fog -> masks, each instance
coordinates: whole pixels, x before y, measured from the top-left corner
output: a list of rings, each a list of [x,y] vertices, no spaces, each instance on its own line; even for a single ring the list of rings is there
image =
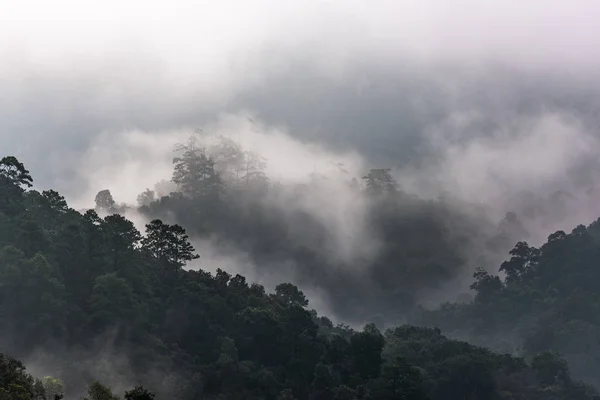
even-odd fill
[[[371,167],[390,167],[403,190],[426,199],[451,198],[455,207],[488,224],[497,224],[509,210],[524,218],[529,240],[538,245],[555,229],[569,229],[598,217],[597,165],[599,92],[595,87],[600,60],[596,55],[600,29],[594,18],[600,6],[592,1],[557,2],[405,1],[284,1],[256,0],[245,2],[142,1],[138,2],[12,1],[0,14],[0,145],[4,154],[14,154],[30,168],[38,188],[55,188],[78,209],[92,206],[96,191],[110,189],[117,201],[133,204],[139,192],[171,177],[173,148],[198,127],[209,135],[225,135],[268,158],[268,176],[275,182],[295,184],[307,181],[310,173],[337,174],[335,164],[342,163],[349,177],[359,178]],[[345,188],[331,187],[292,205],[321,220],[333,237],[328,255],[342,259],[370,256],[379,246],[361,222],[365,205],[349,197]],[[197,266],[211,270],[221,265],[264,283],[294,277],[294,265],[272,277],[256,270],[241,248],[223,260],[210,241],[196,242],[204,256]],[[313,300],[327,310],[323,296],[315,294]],[[318,292],[322,289],[305,284],[303,290]],[[550,197],[561,190],[571,195]],[[135,221],[143,229],[144,220]]]

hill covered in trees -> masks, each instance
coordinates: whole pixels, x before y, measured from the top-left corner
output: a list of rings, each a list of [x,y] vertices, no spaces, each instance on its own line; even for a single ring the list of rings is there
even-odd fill
[[[543,350],[550,350],[564,354],[576,376],[598,385],[600,380],[596,371],[600,366],[600,321],[598,314],[600,303],[600,272],[598,268],[600,261],[600,219],[587,226],[579,225],[570,234],[560,230],[548,236],[547,242],[539,247],[530,246],[527,242],[520,242],[510,251],[510,258],[499,266],[499,273],[504,274],[505,280],[480,268],[475,274],[472,286],[476,293],[474,301],[466,304],[446,303],[436,310],[423,312],[416,322],[439,327],[454,337],[459,337],[501,350],[529,356]]]
[[[417,305],[466,298],[473,272],[478,266],[490,271],[497,269],[515,242],[540,238],[540,220],[560,220],[570,197],[567,193],[559,192],[546,196],[524,197],[518,213],[492,210],[484,205],[470,203],[449,193],[429,198],[418,197],[397,182],[390,169],[378,168],[360,171],[332,161],[329,170],[321,170],[299,180],[277,180],[274,170],[268,175],[268,160],[225,137],[210,137],[199,134],[178,147],[170,182],[160,182],[153,191],[148,189],[139,195],[137,205],[118,206],[108,190],[98,193],[97,209],[105,213],[134,211],[142,214],[144,220],[159,219],[184,226],[196,243],[208,243],[212,252],[228,258],[231,253],[241,254],[246,264],[237,270],[247,277],[274,277],[289,280],[319,297],[331,314],[344,321],[357,324],[374,320],[395,324],[406,322],[406,313]],[[230,264],[243,264],[234,259]]]
[[[58,192],[31,190],[32,178],[24,166],[12,156],[0,160],[0,335],[2,351],[29,363],[34,370],[59,378],[65,385],[66,399],[87,394],[90,400],[118,399],[114,393],[124,393],[127,400],[155,398],[198,399],[510,399],[591,399],[597,396],[592,388],[571,379],[566,362],[553,353],[541,352],[528,361],[445,338],[439,329],[402,326],[381,332],[373,323],[358,331],[336,324],[308,309],[308,299],[297,287],[289,283],[278,284],[271,294],[263,286],[247,282],[244,277],[217,270],[216,274],[185,269],[186,263],[198,257],[182,226],[151,219],[143,236],[127,218],[110,212],[102,218],[94,209],[83,213],[72,210]],[[10,399],[43,399],[49,397],[48,381],[38,381],[26,373],[22,363],[3,355],[0,370],[0,397]],[[194,186],[147,203],[141,210],[149,214],[173,202],[190,205],[189,210],[202,210],[190,200],[219,203],[221,183],[210,170],[193,170],[179,159],[175,162],[188,178],[191,170],[214,182],[210,192],[190,193]],[[396,189],[383,169],[366,176],[368,190],[377,196]],[[107,192],[98,195],[99,212],[119,211]],[[477,305],[483,300],[483,282],[498,281],[482,272],[477,287]],[[202,160],[209,166],[213,158],[207,157]]]
[[[268,160],[243,148],[231,139],[220,137],[212,142],[198,134],[179,147],[170,184],[163,183],[140,194],[137,207],[128,206],[142,214],[145,220],[159,219],[184,226],[194,240],[208,242],[215,253],[227,256],[233,250],[248,259],[254,270],[242,272],[262,277],[274,274],[293,281],[297,285],[320,293],[330,312],[342,320],[360,324],[369,320],[404,322],[405,314],[417,304],[453,292],[455,299],[465,278],[469,279],[476,266],[483,264],[494,265],[500,262],[516,240],[527,233],[514,213],[498,222],[487,217],[486,210],[477,205],[461,202],[450,195],[431,200],[425,200],[403,190],[393,177],[390,169],[371,169],[356,177],[343,165],[332,162],[330,170],[313,173],[304,180],[279,182],[266,174]],[[126,207],[119,207],[105,189],[97,198],[97,208],[105,213],[126,212]],[[468,292],[468,284],[461,288]]]

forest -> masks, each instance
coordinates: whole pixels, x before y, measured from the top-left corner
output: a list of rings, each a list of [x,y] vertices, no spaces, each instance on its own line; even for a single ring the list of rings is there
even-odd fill
[[[0,162],[0,400],[85,399],[91,400],[210,399],[336,400],[371,399],[451,400],[466,399],[598,399],[596,370],[600,363],[598,261],[600,254],[600,222],[578,227],[571,233],[554,232],[540,248],[512,240],[525,234],[517,216],[509,213],[498,225],[482,226],[476,210],[454,207],[451,199],[425,200],[403,191],[388,168],[370,170],[362,177],[348,177],[341,165],[336,176],[311,175],[307,184],[287,185],[272,181],[265,173],[266,160],[224,137],[209,147],[193,136],[178,149],[168,193],[148,189],[139,196],[137,205],[119,204],[107,188],[97,192],[95,209],[75,210],[54,190],[35,191],[31,174],[17,158],[7,155]],[[262,274],[278,268],[292,268],[295,281],[277,283],[272,289],[217,267],[214,273],[191,267],[201,256],[193,241],[204,238],[223,251],[232,246],[244,251]],[[326,218],[319,218],[315,196],[324,196],[331,202],[354,201],[357,207],[351,223],[365,227],[350,238],[330,229]],[[422,306],[422,299],[452,281],[473,272],[472,295],[431,308]],[[302,288],[313,286],[326,290],[333,315],[327,317],[314,310]],[[144,216],[143,233],[128,216],[134,214]]]

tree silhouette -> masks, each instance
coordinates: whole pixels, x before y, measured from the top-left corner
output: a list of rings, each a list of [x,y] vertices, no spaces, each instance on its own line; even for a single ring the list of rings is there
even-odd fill
[[[192,135],[186,145],[179,145],[177,151],[182,152],[181,156],[173,158],[174,169],[172,181],[177,184],[180,190],[183,194],[192,198],[206,197],[207,196],[218,197],[221,193],[223,188],[223,184],[220,176],[215,168],[215,163],[211,157],[207,155],[205,148],[198,147],[196,138]]]
[[[4,157],[0,160],[0,181],[3,180],[7,181],[12,184],[18,186],[22,188],[27,188],[32,187],[33,180],[29,172],[22,163],[18,161],[14,156],[8,156]]]
[[[177,267],[182,267],[188,262],[200,257],[195,252],[195,248],[189,243],[187,233],[181,226],[164,224],[161,220],[152,220],[146,227],[146,236],[142,240],[142,247],[148,252],[156,258],[167,263]]]
[[[101,210],[108,213],[113,213],[115,210],[115,206],[116,204],[110,191],[108,190],[103,190],[98,192],[95,198],[96,208],[97,210]]]
[[[397,192],[398,188],[398,184],[393,178],[390,173],[391,169],[387,168],[385,169],[371,169],[367,175],[361,178],[366,181],[366,187],[367,193],[374,195],[389,194]]]

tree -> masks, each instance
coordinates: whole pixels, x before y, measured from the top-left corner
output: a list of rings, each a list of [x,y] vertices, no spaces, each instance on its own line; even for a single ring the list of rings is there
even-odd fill
[[[263,187],[268,183],[269,179],[264,171],[267,166],[267,159],[251,151],[245,151],[244,154],[243,174],[242,179],[246,185],[254,185],[258,187]]]
[[[103,222],[102,218],[100,218],[95,210],[91,209],[86,211],[83,215],[83,220],[88,223],[96,227],[97,227],[101,226]]]
[[[135,251],[139,247],[142,237],[140,233],[131,221],[118,214],[108,215],[104,220],[103,230],[105,245],[101,250],[110,260],[110,265],[114,271],[119,271],[121,276],[135,282],[141,282],[134,277],[138,275],[135,271],[140,268],[139,259]],[[96,244],[92,242],[92,246]]]
[[[219,174],[216,170],[214,160],[206,154],[206,149],[198,147],[196,138],[192,135],[186,145],[179,145],[176,150],[182,153],[180,157],[176,157],[172,160],[175,167],[173,174],[172,181],[177,184],[180,190],[183,194],[192,198],[196,198],[208,196],[212,197],[221,195],[223,185]]]
[[[366,189],[367,193],[374,195],[389,194],[396,193],[398,189],[398,184],[391,175],[391,171],[390,167],[385,169],[371,169],[367,175],[361,178],[366,181]]]
[[[383,366],[376,398],[387,399],[412,400],[425,400],[427,397],[424,391],[424,381],[419,368],[411,365],[404,359],[400,357],[396,357],[396,359],[388,363]]]
[[[103,211],[107,213],[114,213],[116,204],[110,191],[108,190],[102,190],[96,194],[96,198],[95,196],[96,209]]]
[[[34,387],[35,382],[32,376],[31,376],[25,372],[25,366],[19,361],[0,353],[0,400],[34,400],[36,391]]]
[[[58,400],[64,398],[64,385],[62,381],[56,378],[49,376],[45,376],[42,381],[43,387],[46,394],[47,400]]]
[[[29,172],[22,163],[12,156],[2,157],[0,161],[0,182],[5,181],[19,187],[24,188],[32,187],[33,181]]]
[[[201,257],[196,254],[193,246],[189,243],[187,234],[181,226],[164,224],[161,220],[152,220],[146,227],[146,236],[142,240],[142,247],[154,257],[167,263],[177,267],[183,267],[185,263]]]
[[[362,332],[356,333],[351,337],[350,345],[350,349],[353,359],[354,368],[361,379],[366,380],[378,377],[380,373],[381,367],[383,361],[381,353],[384,345],[384,340],[383,336],[377,327],[373,324],[367,324],[364,328]]]
[[[119,277],[114,273],[111,273],[99,276],[95,280],[90,299],[90,303],[91,319],[97,327],[102,328],[110,324],[133,322],[141,316],[138,310],[134,292],[125,279]]]
[[[73,211],[69,207],[64,197],[54,190],[47,190],[40,193],[34,190],[29,190],[24,195],[25,206],[28,211],[29,219],[44,230],[41,234],[42,237],[46,236],[45,232],[55,236],[58,228],[65,219],[68,214]]]
[[[124,217],[118,214],[114,214],[105,217],[105,228],[109,239],[115,251],[132,250],[137,247],[138,244],[142,238],[140,233],[132,222],[128,220]]]
[[[277,285],[275,289],[276,297],[278,299],[284,304],[289,306],[296,305],[303,307],[308,306],[309,302],[306,298],[303,292],[299,290],[296,286],[290,283],[284,283]]]
[[[32,255],[38,252],[42,252],[47,245],[47,241],[44,229],[33,215],[29,214],[26,214],[21,216],[17,221],[16,229],[13,233],[15,239],[14,243],[28,255]]]
[[[36,378],[34,382],[34,392],[33,399],[38,400],[60,400],[64,397],[62,394],[58,394],[52,397],[48,396],[44,388],[43,384],[41,380]]]
[[[142,386],[138,386],[133,389],[129,391],[126,391],[124,396],[126,400],[152,400],[155,398],[155,394],[149,391],[143,387]]]
[[[503,284],[499,277],[491,275],[481,267],[478,267],[473,275],[476,281],[470,286],[471,289],[477,291],[476,299],[477,301],[486,302],[492,301],[497,294],[504,288]]]
[[[210,148],[210,154],[215,163],[215,168],[223,179],[230,184],[238,184],[240,180],[240,175],[244,172],[245,157],[245,153],[240,145],[231,139],[220,135],[217,144],[216,144]]]
[[[26,189],[32,186],[32,179],[25,167],[14,157],[5,157],[0,160],[0,212],[10,216],[18,214],[24,210],[23,201],[23,194]]]
[[[434,204],[405,196],[375,199],[359,196],[359,202],[372,201],[365,219],[383,245],[377,248],[376,262],[359,271],[342,267],[358,265],[371,257],[348,261],[328,256],[330,232],[311,216],[311,210],[278,210],[270,199],[285,204],[303,190],[270,192],[267,201],[241,189],[219,202],[190,199],[180,193],[162,197],[143,210],[151,219],[143,239],[133,223],[118,214],[99,217],[95,211],[75,212],[57,192],[26,190],[5,181],[0,198],[9,193],[15,212],[0,211],[0,342],[13,353],[27,355],[41,346],[75,392],[96,373],[153,380],[157,399],[227,399],[392,400],[431,400],[522,399],[550,399],[599,400],[594,390],[569,377],[566,361],[552,354],[533,355],[548,348],[565,354],[575,377],[597,380],[600,328],[600,268],[600,223],[555,236],[537,252],[524,243],[517,245],[503,271],[520,279],[503,281],[479,268],[474,277],[477,301],[445,304],[437,310],[419,309],[410,314],[400,307],[411,302],[403,292],[422,296],[415,274],[433,286],[454,276],[445,265],[465,264],[458,247],[473,237],[463,235],[455,218]],[[216,273],[181,268],[187,261],[197,257],[184,229],[153,218],[166,215],[193,227],[210,220],[202,229],[226,244],[241,244],[253,265],[273,265],[279,260],[291,258],[305,269],[329,291],[341,318],[383,319],[370,311],[398,313],[396,317],[418,318],[420,323],[486,342],[495,352],[444,337],[439,329],[407,326],[387,330],[384,336],[373,323],[358,332],[307,309],[308,299],[293,283],[278,284],[272,294],[238,274],[216,268]],[[23,364],[0,359],[0,400],[50,400],[62,391],[62,384],[49,378],[38,380],[25,373]],[[497,352],[506,349],[496,336],[507,332],[510,340],[526,337],[521,353],[533,362]],[[89,387],[88,400],[113,400],[118,397],[109,388],[96,382]],[[139,386],[125,392],[124,400],[153,400],[154,394]],[[101,351],[100,366],[63,357],[74,354],[81,361]],[[287,232],[292,224],[301,234]],[[381,271],[371,275],[371,265]],[[340,267],[333,272],[323,265]]]
[[[96,381],[89,386],[88,391],[88,397],[83,400],[120,400],[117,396],[112,393],[111,389],[107,387]]]
[[[445,357],[444,360],[438,363],[438,368],[443,371],[443,375],[437,377],[437,384],[432,394],[432,397],[452,400],[473,399],[493,399],[496,392],[496,385],[493,374],[493,368],[486,354],[479,354],[476,352],[465,352],[451,357]]]
[[[14,338],[24,346],[32,345],[35,341],[48,339],[62,336],[65,323],[65,288],[58,276],[57,272],[40,253],[28,260],[21,251],[9,245],[0,252],[0,317],[4,319],[6,327],[12,326]]]
[[[511,258],[509,261],[503,262],[500,268],[500,271],[504,271],[507,275],[507,281],[514,282],[518,280],[524,274],[527,269],[534,267],[537,262],[540,255],[540,250],[534,247],[530,247],[526,242],[518,242],[510,252]]]
[[[155,201],[155,192],[149,189],[146,189],[146,190],[137,196],[137,201],[138,207],[148,206],[149,205],[154,201]]]
[[[315,368],[314,373],[314,377],[311,385],[312,387],[312,394],[311,398],[315,400],[326,399],[332,398],[330,390],[334,384],[334,380],[328,367],[322,363],[318,363]]]
[[[235,342],[233,339],[224,336],[221,340],[221,353],[217,361],[217,365],[230,365],[235,364],[239,361],[238,352]]]
[[[53,190],[47,190],[42,192],[42,197],[46,202],[47,206],[52,210],[58,213],[63,214],[70,210],[64,197],[57,192]]]

